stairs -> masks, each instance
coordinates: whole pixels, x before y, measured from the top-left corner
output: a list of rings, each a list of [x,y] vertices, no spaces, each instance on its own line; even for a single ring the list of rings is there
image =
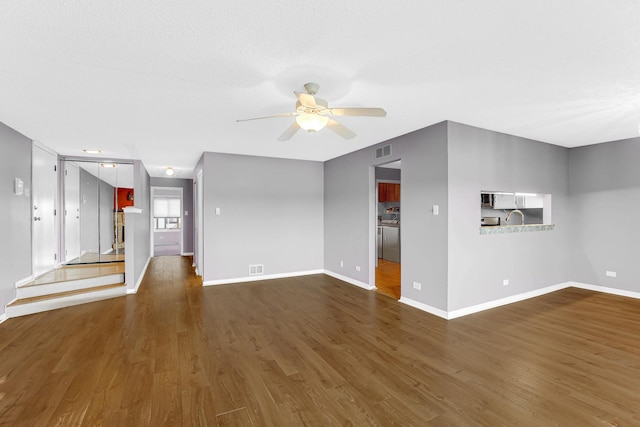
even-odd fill
[[[45,274],[30,282],[17,287],[17,296],[15,301],[7,305],[6,310],[7,317],[15,317],[116,297],[126,295],[126,286],[124,282],[124,263],[118,263],[65,266]]]

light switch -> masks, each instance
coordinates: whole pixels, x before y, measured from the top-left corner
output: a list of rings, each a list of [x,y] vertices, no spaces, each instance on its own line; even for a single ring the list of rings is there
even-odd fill
[[[432,210],[433,215],[439,215],[439,205],[433,205]]]
[[[217,215],[221,215],[221,208],[216,208],[215,210],[215,214]]]
[[[188,211],[184,211],[184,216],[188,216]]]

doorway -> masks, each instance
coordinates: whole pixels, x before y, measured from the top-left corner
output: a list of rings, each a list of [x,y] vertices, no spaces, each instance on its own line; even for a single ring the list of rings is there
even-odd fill
[[[375,280],[376,292],[389,296],[397,300],[401,298],[401,161],[399,160],[375,167],[376,223],[376,257]]]
[[[152,202],[151,206],[152,228],[152,236],[153,257],[181,255],[183,252],[183,189],[180,187],[151,187],[151,194]]]

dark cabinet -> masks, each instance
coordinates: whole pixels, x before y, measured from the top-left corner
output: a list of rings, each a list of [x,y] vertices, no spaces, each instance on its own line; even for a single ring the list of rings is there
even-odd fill
[[[400,184],[390,183],[378,183],[378,202],[400,202]]]

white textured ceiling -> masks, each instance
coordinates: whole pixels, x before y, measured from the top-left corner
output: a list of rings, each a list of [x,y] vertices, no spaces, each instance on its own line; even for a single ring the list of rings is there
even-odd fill
[[[638,136],[640,117],[640,2],[635,0],[574,0],[508,1],[502,0],[380,1],[344,0],[302,1],[154,0],[68,1],[1,0],[0,5],[0,121],[65,155],[82,155],[81,148],[102,148],[106,157],[142,160],[152,176],[161,176],[166,165],[173,165],[179,177],[189,177],[203,150],[323,161],[447,119],[569,147]],[[341,118],[341,122],[359,135],[353,140],[344,141],[326,129],[313,135],[299,132],[287,143],[275,140],[293,121],[287,118],[235,123],[236,119],[294,110],[294,91],[310,80],[320,84],[320,96],[332,106],[383,107],[389,112],[387,118]]]

